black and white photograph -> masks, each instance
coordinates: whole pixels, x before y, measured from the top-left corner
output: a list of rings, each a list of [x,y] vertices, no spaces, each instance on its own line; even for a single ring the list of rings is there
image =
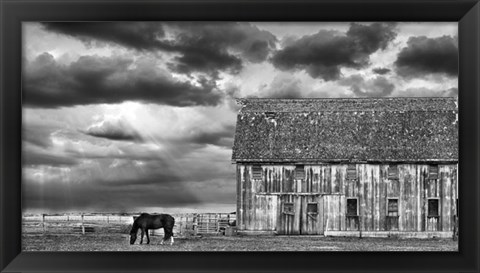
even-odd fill
[[[457,252],[459,232],[458,185],[459,144],[458,93],[459,58],[457,22],[260,22],[206,21],[47,21],[22,23],[22,251],[346,251]]]

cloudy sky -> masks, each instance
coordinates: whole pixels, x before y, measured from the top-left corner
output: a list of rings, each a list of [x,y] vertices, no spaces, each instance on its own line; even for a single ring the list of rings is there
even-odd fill
[[[457,23],[338,23],[132,22],[77,22],[73,23],[23,23],[23,207],[26,212],[61,212],[84,211],[124,212],[153,211],[157,212],[200,211],[230,212],[235,210],[235,166],[230,162],[237,109],[234,98],[251,97],[286,98],[392,97],[399,96],[457,96],[458,68]]]

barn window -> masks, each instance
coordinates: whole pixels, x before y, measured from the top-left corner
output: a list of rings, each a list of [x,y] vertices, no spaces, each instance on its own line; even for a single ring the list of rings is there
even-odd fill
[[[295,179],[305,179],[305,172],[304,165],[296,165],[295,172]]]
[[[293,203],[284,203],[283,206],[282,212],[285,214],[294,214],[294,207]]]
[[[317,214],[318,212],[318,208],[317,203],[308,203],[307,206],[307,214]]]
[[[357,198],[347,198],[347,216],[358,216],[358,202]]]
[[[347,170],[347,179],[349,180],[353,180],[357,179],[357,170],[355,165],[348,165]]]
[[[252,175],[253,179],[262,179],[262,169],[260,165],[253,165],[252,170]]]
[[[389,198],[387,204],[387,216],[398,216],[398,198]]]
[[[388,169],[388,179],[394,180],[398,180],[399,178],[399,173],[398,166],[396,165],[390,165]]]
[[[429,179],[438,179],[438,165],[430,165],[429,168]]]
[[[274,112],[264,112],[266,118],[271,119],[277,118],[276,117],[276,113]]]
[[[437,199],[428,199],[428,217],[438,217],[439,215],[439,200]]]

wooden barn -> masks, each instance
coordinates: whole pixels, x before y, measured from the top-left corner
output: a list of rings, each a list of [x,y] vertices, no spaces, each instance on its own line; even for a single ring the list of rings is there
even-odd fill
[[[238,113],[232,159],[236,166],[237,190],[237,227],[240,233],[267,233],[301,235],[308,234],[345,236],[451,237],[456,229],[458,194],[458,115],[457,98],[437,98],[288,99],[237,99],[242,108]]]

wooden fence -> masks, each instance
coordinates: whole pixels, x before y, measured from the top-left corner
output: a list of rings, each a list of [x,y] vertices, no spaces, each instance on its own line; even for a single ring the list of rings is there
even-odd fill
[[[196,218],[196,230],[197,234],[214,234],[223,232],[228,226],[232,226],[236,224],[236,214],[208,213],[198,214]]]
[[[75,215],[59,214],[44,214],[42,215],[24,215],[22,221],[22,230],[24,234],[44,233],[55,234],[62,234],[117,233],[129,234],[134,218],[137,214],[79,214]],[[193,213],[191,214],[171,214],[175,219],[174,233],[176,237],[180,237],[204,234],[211,234],[216,235],[223,234],[227,227],[236,225],[236,215],[224,213]],[[163,236],[163,228],[156,230],[151,230],[150,234],[154,236]]]

